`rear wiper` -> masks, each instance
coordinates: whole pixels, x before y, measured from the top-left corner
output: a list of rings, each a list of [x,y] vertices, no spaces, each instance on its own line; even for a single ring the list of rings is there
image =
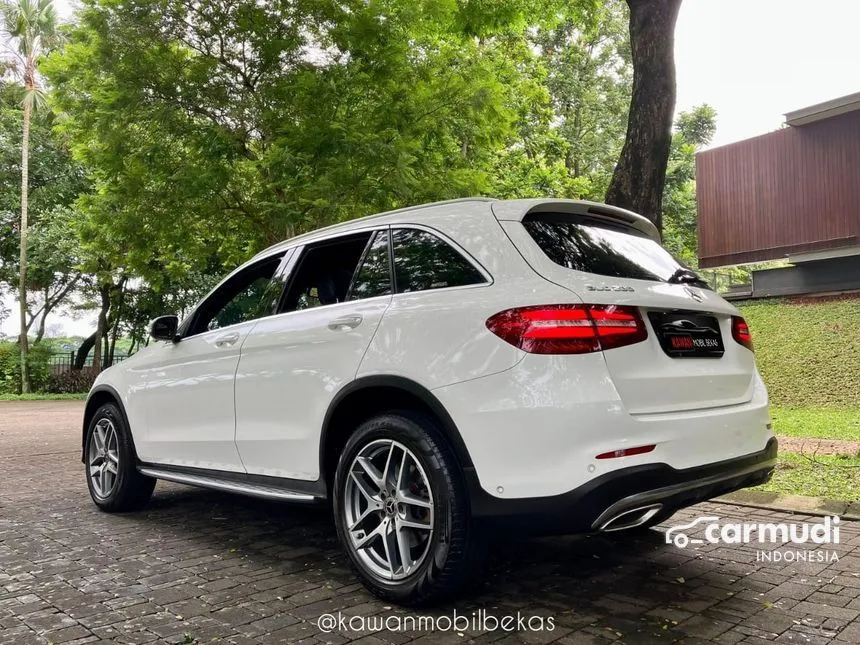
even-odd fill
[[[691,284],[705,288],[710,288],[708,284],[703,279],[690,269],[680,267],[666,280],[670,283],[679,284]]]

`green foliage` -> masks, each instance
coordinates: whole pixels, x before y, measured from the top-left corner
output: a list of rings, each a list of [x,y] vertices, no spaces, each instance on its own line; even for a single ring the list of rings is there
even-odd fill
[[[44,47],[49,47],[57,38],[57,16],[52,0],[4,0],[0,8],[2,14],[4,30],[17,42],[17,51],[23,58],[31,58],[38,55]]]
[[[751,489],[776,492],[784,494],[822,497],[826,499],[855,501],[860,499],[860,457],[809,455],[781,452],[773,479],[767,484]]]
[[[90,367],[86,367],[79,370],[71,370],[56,374],[51,376],[47,387],[48,391],[55,394],[66,394],[87,393],[92,387],[98,372],[94,369]]]
[[[621,0],[473,2],[396,0],[299,3],[213,0],[199,5],[172,0],[87,0],[66,46],[44,63],[75,157],[90,170],[96,190],[78,200],[86,217],[77,228],[86,268],[101,283],[117,284],[119,274],[139,276],[159,292],[184,279],[192,267],[233,265],[265,245],[314,227],[406,205],[465,195],[601,197],[623,140],[631,84],[626,4]]]
[[[55,209],[71,205],[87,187],[84,169],[73,161],[63,139],[53,132],[55,117],[49,110],[34,112],[31,122],[31,153],[29,167],[29,202],[31,221],[34,228]],[[21,145],[23,112],[21,104],[23,89],[19,84],[0,82],[0,267],[9,266],[10,262],[17,263],[18,239],[17,221],[20,214]],[[17,264],[9,269],[17,273]],[[14,282],[9,275],[2,278]]]
[[[127,353],[131,344],[138,348],[144,344],[148,337],[149,322],[154,318],[166,314],[176,314],[182,317],[213,287],[221,277],[219,271],[210,269],[209,271],[192,270],[180,281],[163,282],[159,290],[152,289],[145,283],[125,290],[123,306],[123,316],[119,323],[119,332],[123,338],[118,339],[116,349]]]
[[[696,223],[697,219],[695,184],[695,154],[703,146],[709,143],[716,129],[716,111],[711,106],[701,105],[688,112],[682,112],[676,120],[663,195],[663,234],[664,244],[670,252],[690,267],[696,267],[698,263]]]
[[[860,499],[860,457],[805,455],[781,452],[773,480],[761,489],[780,493],[819,496],[832,499],[853,500]],[[772,405],[770,409],[775,434],[796,437],[860,441],[860,408],[790,408]],[[758,345],[760,334],[754,338]]]
[[[76,268],[80,261],[80,244],[74,232],[74,223],[81,215],[71,206],[88,187],[83,168],[73,161],[64,141],[53,130],[54,116],[50,111],[42,110],[33,113],[31,120],[29,178],[29,221],[27,287],[30,318],[42,322],[45,305],[53,310],[67,300],[80,280],[80,273]],[[22,88],[16,84],[0,84],[0,280],[11,286],[10,291],[17,292],[19,268],[19,235],[21,151]]]
[[[770,411],[773,422],[775,434],[788,436],[843,440],[860,441],[860,408],[847,408],[843,409],[833,408],[789,408],[778,406],[771,406]]]
[[[474,194],[491,194],[502,198],[546,196],[602,199],[624,139],[632,77],[627,4],[622,0],[423,0],[258,2],[254,0],[84,0],[75,25],[65,30],[66,43],[40,63],[53,89],[50,103],[57,114],[55,141],[70,146],[75,161],[64,160],[74,176],[83,167],[91,184],[72,184],[42,209],[33,232],[34,289],[84,273],[75,287],[121,333],[141,343],[147,320],[162,313],[185,310],[222,273],[266,245],[316,227],[406,205]],[[700,111],[680,117],[677,129],[698,146],[708,134],[707,113]],[[689,214],[691,176],[684,179],[678,169],[678,209]],[[6,197],[13,208],[18,198],[10,192]]]
[[[17,343],[0,341],[0,394],[19,394],[21,390],[21,363],[20,350]],[[42,391],[48,387],[51,375],[49,363],[51,352],[47,346],[33,345],[28,353],[28,367],[33,391]]]
[[[631,87],[631,70],[626,4],[620,0],[568,3],[555,12],[556,20],[542,22],[526,37],[511,38],[503,52],[508,59],[516,61],[517,87],[512,108],[517,116],[514,136],[498,154],[491,170],[491,195],[502,198],[550,196],[555,197],[602,199],[624,140]]]
[[[790,301],[782,300],[750,301],[738,304],[752,331],[757,363],[774,405],[796,408],[829,408],[833,407],[860,408],[860,299],[847,297],[843,299]]]
[[[499,79],[515,66],[501,54],[501,42],[472,38],[520,21],[517,3],[480,20],[472,3],[434,2],[257,3],[252,0],[191,4],[177,0],[88,0],[64,50],[48,59],[44,67],[55,89],[56,104],[69,117],[62,123],[78,159],[92,170],[97,190],[79,202],[90,218],[80,232],[86,255],[103,259],[90,270],[125,265],[160,289],[164,279],[180,280],[191,267],[216,259],[231,265],[265,245],[309,228],[409,204],[479,193],[487,188],[487,160],[510,134],[512,88]]]
[[[21,105],[32,111],[41,110],[45,105],[45,96],[39,82],[37,64],[40,56],[62,42],[62,35],[58,29],[57,16],[52,0],[0,0],[0,34],[3,38],[6,52],[11,55],[0,58],[0,77],[6,72],[21,82]]]
[[[571,176],[588,178],[591,184],[591,198],[603,198],[624,141],[632,83],[632,68],[628,24],[629,18],[626,3],[619,0],[609,0],[584,13],[574,9],[557,26],[539,31],[536,43],[541,49],[543,61],[548,70],[546,85],[552,97],[557,133],[567,144],[562,159]]]

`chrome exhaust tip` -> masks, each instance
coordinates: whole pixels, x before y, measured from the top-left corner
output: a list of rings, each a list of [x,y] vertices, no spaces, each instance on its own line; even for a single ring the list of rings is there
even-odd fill
[[[627,510],[612,517],[600,525],[597,530],[601,532],[609,532],[623,530],[637,527],[647,522],[655,516],[663,507],[661,503],[657,503]]]

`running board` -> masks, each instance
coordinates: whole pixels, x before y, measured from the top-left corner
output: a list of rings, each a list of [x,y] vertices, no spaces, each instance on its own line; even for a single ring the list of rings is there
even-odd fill
[[[296,502],[314,502],[320,499],[314,495],[292,491],[268,485],[226,480],[210,476],[183,473],[147,466],[141,466],[137,469],[141,474],[156,478],[189,485],[263,498]]]

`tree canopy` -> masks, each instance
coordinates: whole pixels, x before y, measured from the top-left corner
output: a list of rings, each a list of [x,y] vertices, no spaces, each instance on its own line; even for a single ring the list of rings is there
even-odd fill
[[[637,48],[629,4],[623,0],[380,0],[272,0],[83,0],[71,24],[63,27],[64,43],[39,62],[50,89],[49,106],[34,117],[30,196],[34,212],[31,326],[44,301],[62,308],[73,291],[83,306],[99,309],[99,328],[90,343],[107,356],[106,334],[112,329],[142,340],[147,317],[188,306],[217,276],[267,245],[312,228],[402,206],[461,196],[605,198],[628,134]],[[670,247],[685,258],[694,258],[695,219],[692,153],[707,140],[714,116],[702,108],[677,120],[663,195]],[[2,86],[0,129],[3,187],[0,191],[0,217],[12,224],[0,238],[0,269],[9,283],[16,271],[14,229],[20,198],[7,188],[16,175],[21,104],[14,85]]]
[[[107,236],[128,264],[150,280],[181,274],[214,250],[230,264],[258,248],[308,228],[413,203],[483,192],[488,185],[487,160],[508,135],[515,115],[510,108],[515,87],[502,82],[499,75],[512,65],[498,50],[502,41],[483,44],[469,33],[490,28],[455,3],[382,2],[258,3],[251,0],[198,2],[141,0],[124,1],[88,1],[65,49],[45,63],[59,109],[68,116],[62,124],[78,159],[91,169],[96,189],[82,204],[93,217],[93,237]]]

